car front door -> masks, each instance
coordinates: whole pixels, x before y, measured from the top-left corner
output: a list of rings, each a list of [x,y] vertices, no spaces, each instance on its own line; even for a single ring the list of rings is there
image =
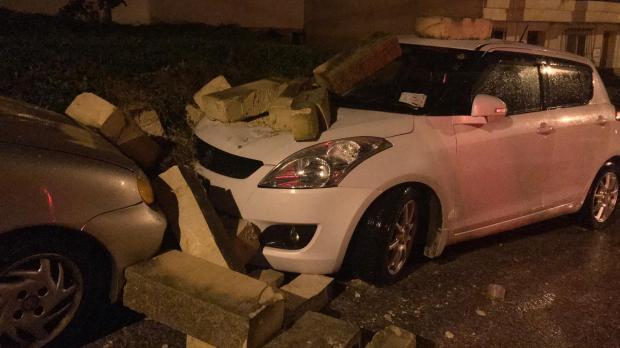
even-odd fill
[[[547,59],[541,68],[544,88],[544,104],[549,114],[549,123],[554,130],[553,139],[552,174],[545,186],[544,203],[551,207],[574,203],[584,198],[584,192],[589,186],[594,175],[608,158],[606,150],[610,139],[613,135],[613,130],[609,123],[614,121],[615,111],[612,105],[591,103],[594,91],[593,85],[592,70],[589,66],[555,59]]]
[[[543,192],[549,173],[552,150],[550,144],[552,132],[549,126],[546,112],[542,109],[540,75],[540,67],[537,57],[515,53],[499,53],[487,53],[480,78],[472,87],[472,98],[478,94],[486,94],[498,97],[506,103],[508,110],[508,117],[490,121],[482,126],[454,124],[457,141],[458,169],[456,187],[458,226],[456,232],[464,234],[485,229],[483,234],[495,232],[492,227],[502,222],[532,214],[543,209]]]

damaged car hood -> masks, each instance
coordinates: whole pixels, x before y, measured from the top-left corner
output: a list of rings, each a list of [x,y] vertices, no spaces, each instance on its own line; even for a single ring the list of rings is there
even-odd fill
[[[53,112],[5,97],[0,97],[0,143],[7,143],[33,147],[72,154],[113,164],[133,171],[137,170],[137,166],[114,146],[98,134],[79,125],[67,117]]]
[[[196,126],[195,134],[203,141],[223,151],[242,157],[258,160],[269,165],[276,165],[285,158],[300,150],[318,143],[326,141],[358,136],[372,136],[386,138],[409,133],[413,131],[414,117],[407,115],[356,109],[340,108],[335,123],[327,130],[323,132],[317,141],[307,142],[296,142],[290,132],[279,132],[267,127],[256,126],[246,122],[224,123],[205,118]]]

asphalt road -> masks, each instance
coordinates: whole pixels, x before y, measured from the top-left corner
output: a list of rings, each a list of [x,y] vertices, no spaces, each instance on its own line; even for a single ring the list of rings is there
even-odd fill
[[[339,282],[337,296],[326,309],[327,313],[355,323],[363,329],[365,339],[372,337],[372,332],[393,324],[413,332],[419,336],[418,347],[495,347],[620,347],[620,222],[607,230],[592,232],[576,226],[570,218],[560,218],[498,235],[449,247],[441,258],[434,260],[420,260],[412,266],[410,274],[397,284],[381,288],[372,286],[357,280]],[[129,311],[116,307],[102,320],[98,332],[89,339],[97,339],[87,347],[184,347],[184,335],[151,321],[145,320]],[[486,297],[487,287],[492,282],[506,288],[505,301],[492,301]]]

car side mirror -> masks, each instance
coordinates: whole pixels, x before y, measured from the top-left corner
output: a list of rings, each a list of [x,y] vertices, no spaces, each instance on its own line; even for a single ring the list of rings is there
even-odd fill
[[[505,102],[498,98],[490,95],[484,94],[479,94],[475,96],[472,105],[471,117],[487,117],[489,121],[505,117],[507,116],[508,110]]]

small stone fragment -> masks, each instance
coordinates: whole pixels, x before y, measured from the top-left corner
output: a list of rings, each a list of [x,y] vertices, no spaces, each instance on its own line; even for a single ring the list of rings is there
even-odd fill
[[[484,311],[480,309],[476,309],[476,314],[483,317],[487,315],[488,314]]]
[[[204,116],[205,118],[205,113],[201,110],[192,105],[187,104],[185,109],[186,111],[186,118],[187,122],[190,126],[194,127],[201,121]]]
[[[372,341],[365,348],[416,348],[416,337],[413,333],[392,325],[378,332],[373,336]]]
[[[496,284],[490,284],[487,289],[487,293],[488,297],[492,300],[504,300],[506,291],[504,287],[500,285]]]
[[[314,77],[318,84],[326,88],[337,95],[342,95],[354,88],[359,83],[366,79],[402,55],[402,51],[397,36],[378,33],[372,36],[353,49],[340,53],[321,65],[314,69]]]
[[[197,106],[198,105],[201,110],[205,110],[205,107],[203,97],[205,96],[231,88],[231,86],[227,80],[222,74],[213,79],[205,85],[192,97],[195,102]]]
[[[446,331],[444,335],[445,337],[449,339],[453,339],[455,336],[452,332],[448,331]]]
[[[251,276],[266,283],[274,288],[279,288],[282,284],[284,280],[284,274],[275,270],[271,269],[267,269],[263,270],[257,270],[251,273]]]
[[[388,314],[385,314],[384,317],[384,319],[390,322],[393,322],[393,318],[392,315]]]
[[[163,127],[160,121],[159,116],[155,110],[144,110],[134,117],[134,121],[142,131],[151,136],[163,137],[165,135]]]

